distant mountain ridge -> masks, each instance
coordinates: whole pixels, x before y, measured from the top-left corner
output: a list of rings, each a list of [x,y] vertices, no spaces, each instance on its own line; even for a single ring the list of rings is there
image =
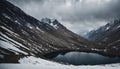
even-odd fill
[[[111,50],[116,52],[119,53],[120,53],[119,51],[120,49],[120,19],[117,19],[109,23],[104,26],[100,27],[99,29],[95,30],[92,31],[87,34],[88,38],[88,39],[101,45],[105,45],[107,47],[105,48],[111,49]]]

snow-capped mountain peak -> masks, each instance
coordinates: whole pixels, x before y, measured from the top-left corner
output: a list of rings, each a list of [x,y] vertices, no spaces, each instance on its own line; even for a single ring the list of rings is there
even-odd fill
[[[53,27],[53,28],[58,29],[60,27],[57,25],[61,24],[55,19],[51,19],[46,17],[47,18],[43,18],[42,17],[41,22],[46,23]]]
[[[43,18],[42,17],[41,22],[50,24],[51,23],[51,19],[50,19],[46,17],[47,18]]]

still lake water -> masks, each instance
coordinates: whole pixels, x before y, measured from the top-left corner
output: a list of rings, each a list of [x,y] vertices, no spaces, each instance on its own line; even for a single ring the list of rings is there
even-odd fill
[[[104,64],[117,63],[119,63],[120,61],[120,57],[108,57],[104,56],[94,53],[79,52],[78,52],[69,52],[63,55],[59,54],[57,57],[53,58],[54,60],[60,62],[67,63],[75,65],[91,65]]]

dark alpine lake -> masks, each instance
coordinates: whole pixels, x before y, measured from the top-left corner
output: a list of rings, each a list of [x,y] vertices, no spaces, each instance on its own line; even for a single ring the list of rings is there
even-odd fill
[[[60,62],[67,63],[75,65],[91,65],[104,64],[116,63],[120,62],[120,57],[110,57],[104,56],[94,53],[79,52],[78,52],[69,52],[63,55],[60,54],[56,56],[58,57],[53,58],[54,60]]]

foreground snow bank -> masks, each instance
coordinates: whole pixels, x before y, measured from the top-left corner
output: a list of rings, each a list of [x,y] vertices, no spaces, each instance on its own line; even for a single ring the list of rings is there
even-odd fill
[[[31,56],[29,57],[25,57],[19,60],[20,64],[0,64],[0,69],[120,69],[120,63],[115,64],[101,65],[93,65],[95,66],[87,65],[82,65],[78,66],[70,65],[64,65],[54,62],[46,60],[40,58],[36,58],[36,57]]]
[[[54,62],[43,59],[34,57],[32,56],[28,56],[30,57],[25,57],[20,59],[19,62],[19,63],[24,64],[34,64],[47,65],[61,65],[61,64]]]
[[[31,64],[0,64],[0,69],[120,69],[120,64],[119,66],[117,65],[116,67],[116,64],[112,66],[113,65],[98,66],[100,65],[92,66],[79,66],[65,65],[56,65],[58,64],[54,65],[47,65],[35,64],[37,65]]]

